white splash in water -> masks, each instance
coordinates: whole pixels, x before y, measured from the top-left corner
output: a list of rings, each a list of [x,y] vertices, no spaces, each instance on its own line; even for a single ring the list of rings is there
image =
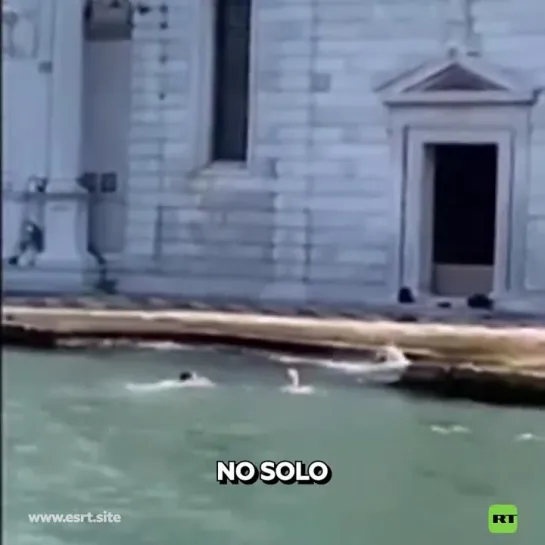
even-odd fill
[[[310,385],[300,385],[300,379],[299,374],[297,370],[293,368],[289,368],[287,371],[287,375],[290,381],[290,384],[283,387],[282,391],[290,394],[307,395],[315,393],[314,387]]]
[[[447,426],[431,425],[430,428],[431,431],[442,435],[446,435],[454,433],[470,433],[470,430],[464,426],[458,425]]]
[[[194,350],[194,347],[173,342],[164,341],[166,342],[146,342],[138,343],[140,347],[158,351],[185,351]]]
[[[276,354],[267,352],[266,355],[268,358],[281,363],[290,364],[298,363],[302,364],[309,363],[315,363],[321,360],[316,359],[297,357],[293,356],[281,355]]]
[[[517,435],[515,438],[516,441],[545,441],[545,437],[540,436],[532,433],[524,433]]]
[[[268,355],[272,358],[282,363],[289,364],[297,363],[304,364],[312,364],[321,367],[327,368],[351,375],[359,375],[358,382],[368,382],[391,383],[398,381],[406,368],[411,364],[402,351],[393,345],[389,345],[382,349],[385,356],[385,361],[380,363],[356,361],[347,361],[328,359],[300,358],[300,357]]]
[[[172,380],[165,380],[153,383],[130,383],[125,386],[127,390],[135,392],[154,392],[174,389],[189,388],[209,388],[217,385],[208,378],[195,375],[194,377],[186,381]]]
[[[309,364],[341,371],[347,374],[360,374],[365,372],[374,366],[374,364],[354,361],[346,361],[330,359],[310,358],[270,354],[267,354],[269,358],[284,364]]]
[[[454,425],[452,426],[451,427],[451,431],[454,433],[470,433],[470,430],[467,428],[463,426],[459,425]]]
[[[439,434],[446,435],[450,433],[449,429],[446,427],[434,425],[432,425],[431,427],[430,425],[431,432],[432,431]]]
[[[388,345],[381,350],[385,356],[385,361],[378,363],[365,362],[358,363],[333,361],[321,362],[322,366],[342,371],[347,374],[360,375],[358,382],[393,383],[398,381],[407,367],[412,363],[406,357],[401,350],[392,345]]]

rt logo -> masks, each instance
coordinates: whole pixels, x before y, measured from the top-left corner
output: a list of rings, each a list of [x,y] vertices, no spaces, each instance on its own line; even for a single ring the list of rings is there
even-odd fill
[[[512,534],[517,532],[518,526],[518,508],[514,505],[503,505],[497,504],[489,506],[488,517],[488,525],[490,533],[499,534]]]

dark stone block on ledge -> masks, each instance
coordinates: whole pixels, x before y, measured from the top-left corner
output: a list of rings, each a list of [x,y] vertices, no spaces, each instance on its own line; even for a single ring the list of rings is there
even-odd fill
[[[396,320],[396,321],[404,323],[414,323],[419,321],[418,317],[414,315],[410,314],[404,314],[399,316]]]
[[[398,302],[402,304],[411,304],[415,302],[415,299],[413,294],[410,288],[406,287],[402,287],[399,291],[398,296]]]
[[[475,294],[467,298],[467,306],[470,308],[475,309],[492,310],[494,306],[494,302],[491,298],[484,294]]]
[[[53,332],[42,330],[28,326],[15,323],[10,323],[10,320],[4,320],[2,326],[2,339],[3,345],[40,349],[53,349],[57,347],[56,337]]]
[[[427,393],[436,397],[452,399],[463,399],[500,405],[527,406],[545,407],[545,374],[541,375],[490,368],[485,369],[469,364],[446,364],[414,363],[407,369],[396,387],[416,392]]]

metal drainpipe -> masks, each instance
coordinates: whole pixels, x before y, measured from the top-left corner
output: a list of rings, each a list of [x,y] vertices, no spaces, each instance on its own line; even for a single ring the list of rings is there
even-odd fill
[[[98,274],[98,278],[93,287],[99,291],[112,294],[116,292],[116,281],[110,278],[108,264],[107,260],[104,256],[93,243],[88,228],[87,239],[87,251],[95,260],[97,264]],[[89,173],[80,177],[78,184],[87,191],[87,208],[89,216],[88,227],[91,223],[97,203],[95,198],[97,187],[100,183],[99,176],[94,173],[94,184],[89,179]]]
[[[49,15],[49,19],[50,29],[46,55],[47,60],[41,61],[38,69],[48,78],[47,97],[47,116],[46,139],[45,148],[46,146],[46,155],[45,176],[47,180],[51,176],[52,166],[52,151],[53,129],[53,112],[55,65],[54,56],[57,32],[57,21],[58,7],[57,0],[53,0],[51,4],[51,11]],[[43,224],[44,231],[46,226]]]
[[[309,84],[308,91],[308,103],[307,108],[308,120],[306,143],[306,159],[307,163],[313,160],[312,151],[314,146],[313,139],[315,107],[312,83],[312,76],[314,72],[317,58],[316,31],[317,24],[318,8],[316,0],[312,0],[310,4],[311,13],[310,26],[310,34],[311,46],[308,69]],[[304,266],[303,281],[306,287],[309,286],[311,271],[312,233],[312,209],[309,202],[312,191],[313,180],[311,175],[307,174],[305,192],[306,198],[303,210],[305,221]]]

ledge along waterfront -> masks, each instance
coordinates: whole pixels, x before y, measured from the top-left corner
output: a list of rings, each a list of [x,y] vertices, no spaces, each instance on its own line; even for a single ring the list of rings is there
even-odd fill
[[[418,311],[410,323],[381,318],[380,314],[359,319],[325,316],[316,317],[285,315],[270,315],[236,307],[229,311],[184,309],[132,309],[106,308],[104,303],[87,299],[87,308],[4,306],[2,325],[4,342],[13,345],[41,347],[94,346],[159,341],[170,341],[184,343],[215,343],[310,354],[329,354],[365,358],[373,351],[388,343],[396,344],[414,362],[403,375],[398,386],[411,389],[427,391],[447,397],[463,397],[490,402],[545,406],[545,327],[535,318],[529,327],[518,326],[507,320],[499,319],[486,324],[418,322]],[[429,319],[423,311],[422,318]]]

